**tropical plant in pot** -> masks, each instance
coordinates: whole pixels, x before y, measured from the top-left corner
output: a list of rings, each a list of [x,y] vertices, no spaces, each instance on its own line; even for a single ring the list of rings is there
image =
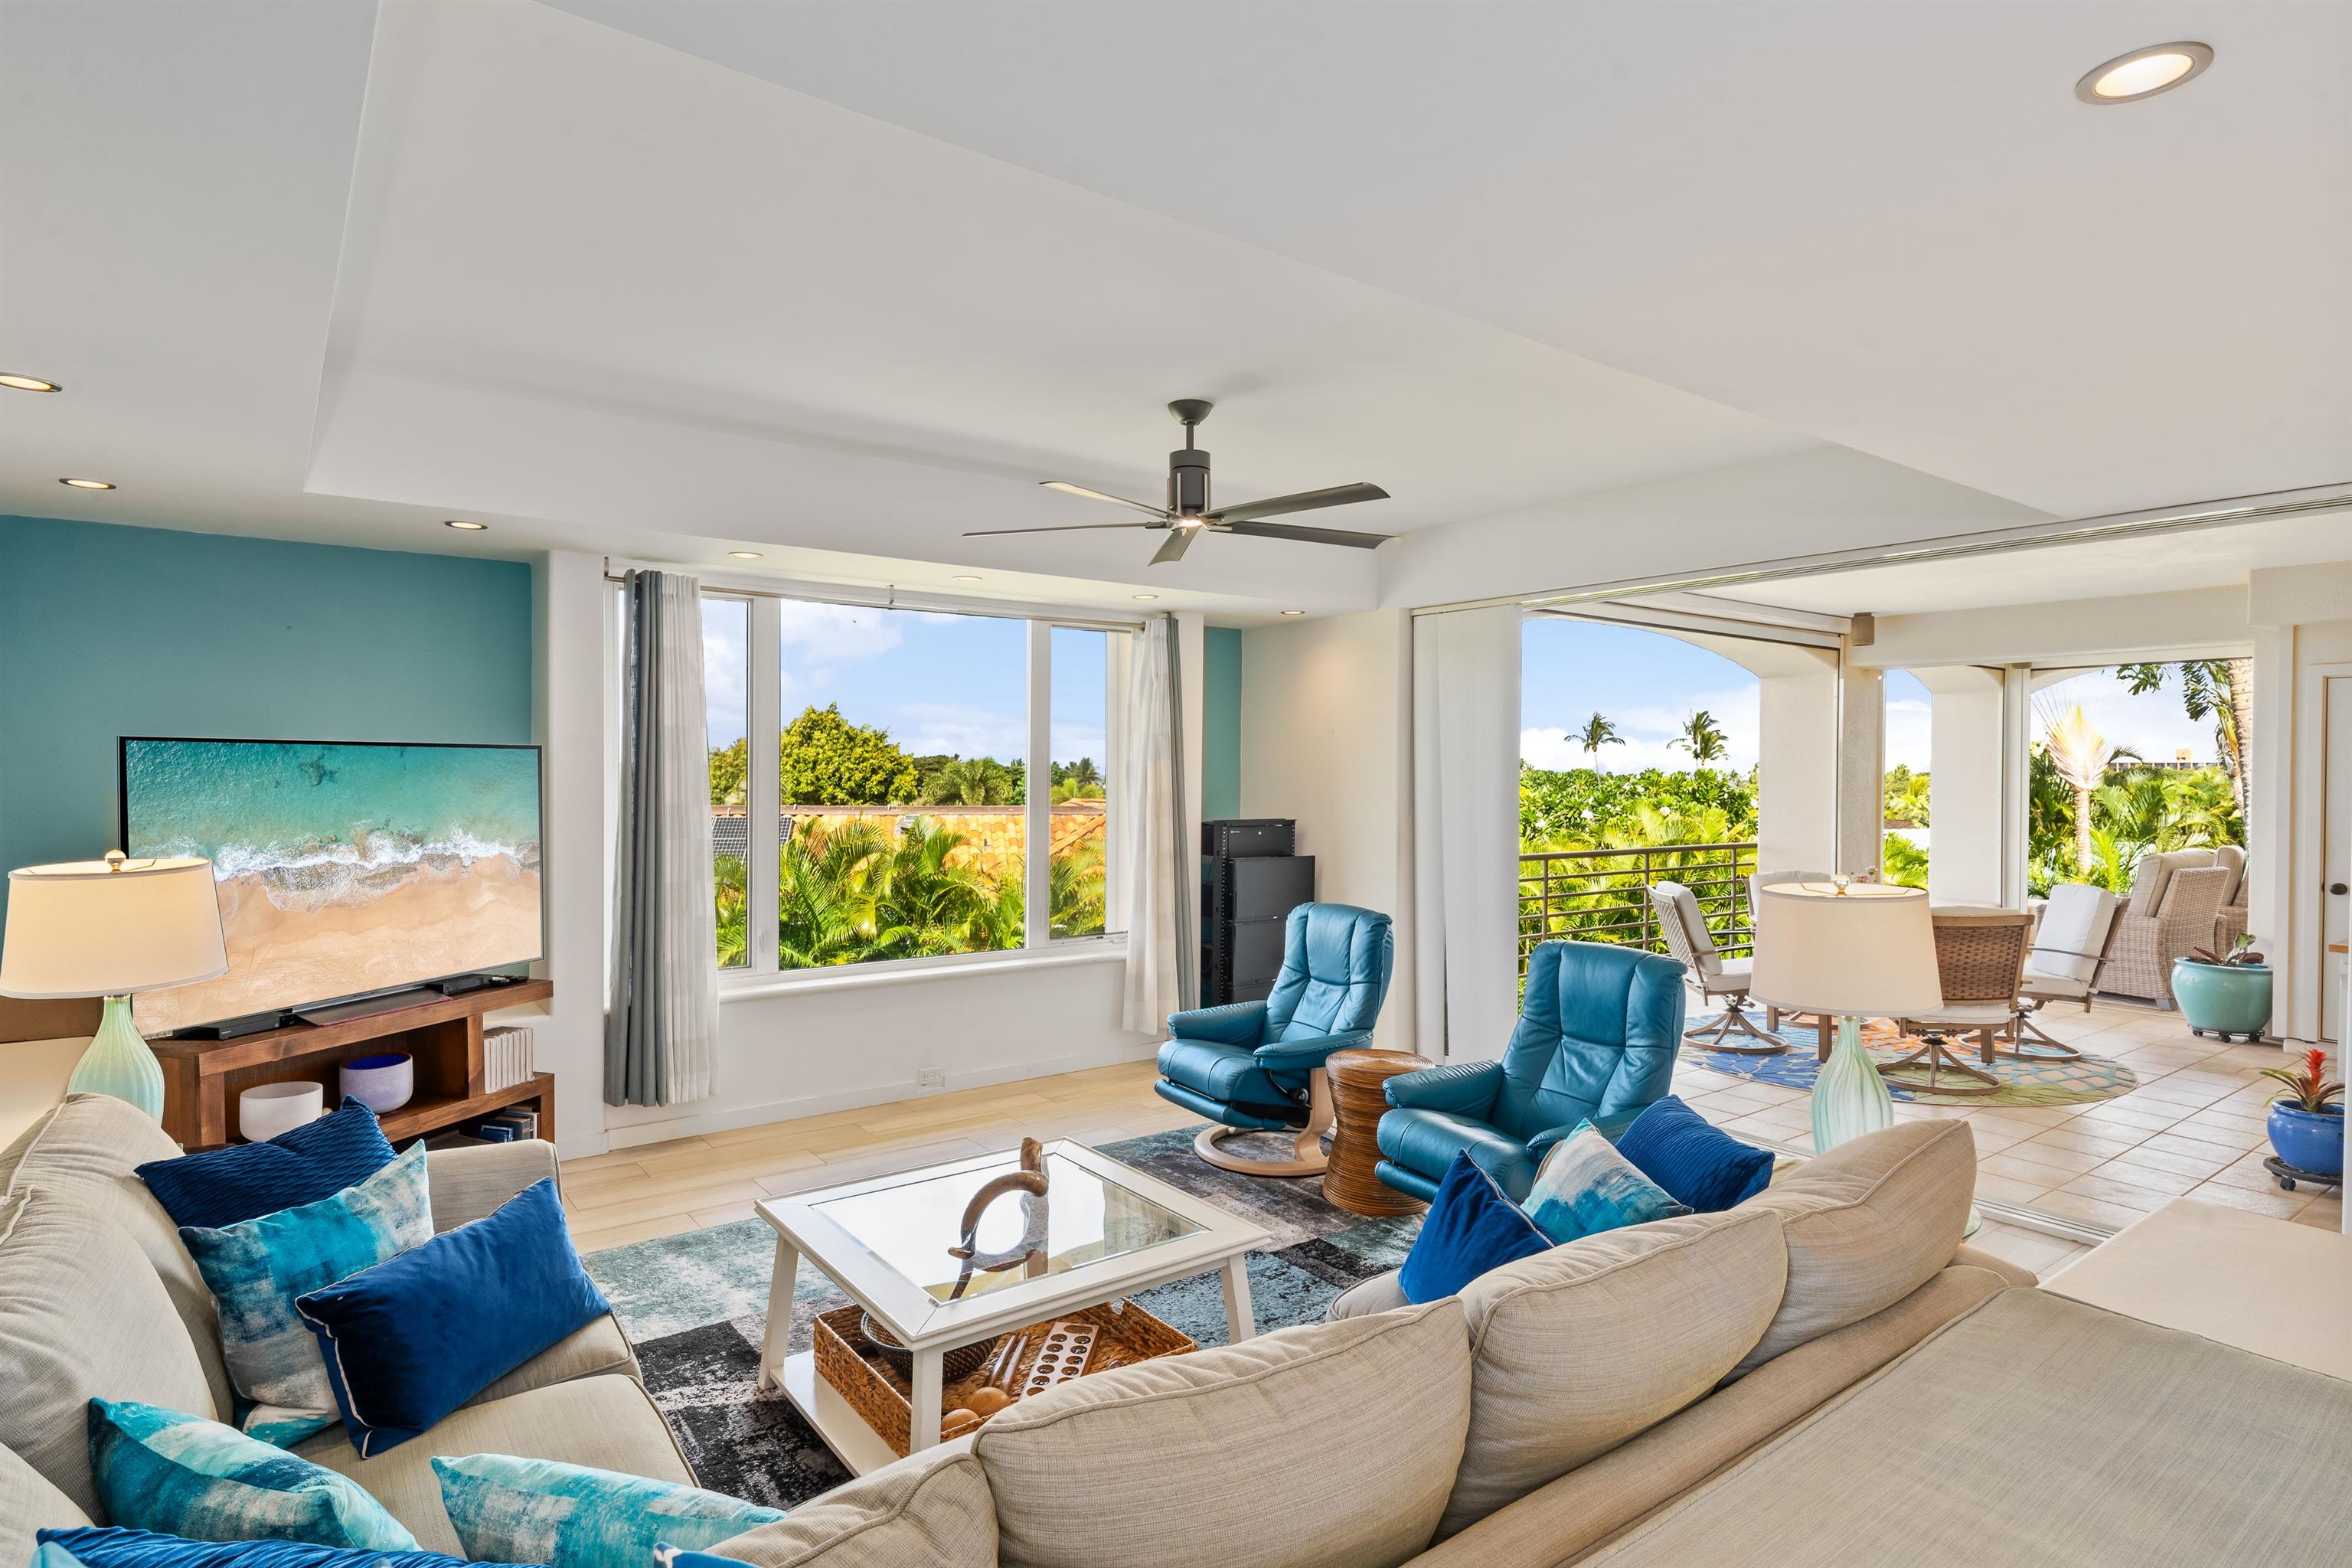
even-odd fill
[[[2280,1161],[2298,1173],[2334,1178],[2342,1175],[2344,1156],[2344,1083],[2326,1079],[2327,1051],[2315,1047],[2304,1054],[2300,1070],[2283,1068],[2263,1069],[2262,1076],[2277,1080],[2290,1091],[2273,1101],[2268,1113],[2268,1134]]]
[[[2259,1038],[2272,1012],[2272,973],[2262,952],[2252,950],[2252,937],[2242,933],[2225,953],[2200,947],[2172,963],[2171,984],[2174,999],[2194,1034],[2214,1033],[2226,1041],[2233,1035],[2242,1035],[2250,1042]]]

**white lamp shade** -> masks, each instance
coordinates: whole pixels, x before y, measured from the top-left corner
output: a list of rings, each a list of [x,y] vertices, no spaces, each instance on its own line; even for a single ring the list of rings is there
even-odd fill
[[[1762,889],[1756,913],[1756,950],[1750,991],[1759,998],[1786,1007],[1841,1016],[1892,1016],[1932,1011],[1943,1001],[1928,899],[1924,889],[1856,882],[1841,890],[1828,882],[1771,884]]]
[[[228,969],[212,864],[205,858],[127,859],[118,870],[103,861],[63,863],[12,870],[4,937],[0,935],[0,994],[26,998],[72,998],[136,994],[218,977]]]

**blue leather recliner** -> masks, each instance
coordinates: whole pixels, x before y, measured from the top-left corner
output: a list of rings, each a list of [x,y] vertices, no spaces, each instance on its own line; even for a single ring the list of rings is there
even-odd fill
[[[1296,907],[1286,919],[1284,964],[1267,999],[1175,1013],[1168,1018],[1171,1037],[1160,1049],[1158,1094],[1219,1124],[1202,1130],[1193,1146],[1202,1159],[1222,1168],[1255,1174],[1293,1176],[1318,1174],[1327,1164],[1319,1142],[1332,1123],[1332,1103],[1323,1061],[1338,1050],[1368,1045],[1392,973],[1393,939],[1390,916],[1340,904],[1309,903]],[[1239,1131],[1293,1131],[1293,1160],[1252,1161],[1222,1149],[1219,1142]]]
[[[1645,1108],[1667,1093],[1685,1022],[1685,965],[1670,959],[1612,944],[1551,942],[1539,944],[1530,956],[1520,1017],[1502,1059],[1455,1063],[1392,1077],[1384,1085],[1390,1110],[1379,1123],[1380,1180],[1419,1199],[1430,1200],[1456,1152],[1465,1151],[1515,1201],[1525,1200],[1545,1152],[1588,1119],[1612,1137]]]

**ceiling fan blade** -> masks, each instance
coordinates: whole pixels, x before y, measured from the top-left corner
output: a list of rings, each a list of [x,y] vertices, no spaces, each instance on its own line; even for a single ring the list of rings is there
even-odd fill
[[[1119,504],[1163,520],[1169,515],[1165,508],[1150,505],[1064,481],[1041,481],[1043,487],[1079,496]]]
[[[1210,525],[1219,531],[1238,534],[1373,550],[1394,536],[1384,534],[1276,523],[1244,521]]]
[[[1087,525],[1065,525],[977,531],[966,531],[961,536],[971,537],[1101,530],[1150,529],[1160,525],[1145,522],[1123,522]]]
[[[1171,530],[1170,536],[1154,554],[1150,563],[1153,565],[1175,562],[1181,559],[1200,530],[1196,529]]]
[[[1223,509],[1210,515],[1212,520],[1231,522],[1388,498],[1388,492],[1375,485],[1360,482],[1276,497]]]

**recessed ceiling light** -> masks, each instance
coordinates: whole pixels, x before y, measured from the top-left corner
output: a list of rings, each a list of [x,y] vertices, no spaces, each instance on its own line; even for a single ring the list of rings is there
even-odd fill
[[[2176,87],[2202,73],[2213,60],[2213,50],[2204,43],[2182,41],[2147,47],[2118,57],[2096,67],[2078,81],[2074,94],[2084,102],[2098,105],[2139,100]]]
[[[763,558],[762,552],[751,551],[739,551],[728,552],[730,558],[740,560],[756,560]]]
[[[59,482],[68,487],[90,490],[113,490],[118,487],[110,482],[94,479],[68,477],[60,479]]]
[[[1289,617],[1304,616],[1307,613],[1304,609],[1286,609],[1279,612],[1283,616]]]
[[[55,393],[62,390],[61,385],[37,377],[14,373],[0,373],[0,386],[38,393]]]
[[[980,583],[984,579],[979,574],[957,574],[952,577],[952,581],[959,583],[971,584]]]
[[[1139,593],[1132,595],[1135,600],[1147,602],[1155,601],[1160,597],[1157,594],[1144,593]]]
[[[463,520],[445,520],[445,526],[451,529],[465,531],[483,531],[488,530],[488,525],[478,521]]]

